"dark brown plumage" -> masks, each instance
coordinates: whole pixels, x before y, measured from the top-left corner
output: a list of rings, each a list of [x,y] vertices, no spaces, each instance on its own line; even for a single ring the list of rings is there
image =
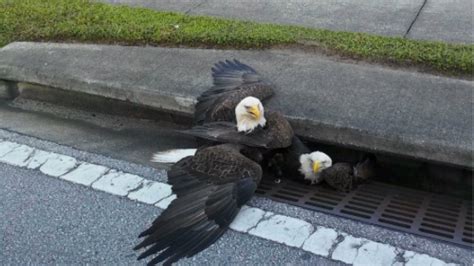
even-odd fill
[[[262,139],[263,131],[257,131],[245,137],[232,131],[221,125],[208,125],[212,122],[232,122],[235,126],[235,108],[242,99],[252,96],[264,101],[273,95],[273,84],[264,78],[253,68],[234,59],[217,62],[212,69],[213,82],[214,86],[199,97],[195,109],[195,124],[203,126],[193,128],[192,133],[198,137],[213,141],[239,143],[251,146],[275,149],[280,146],[279,152],[266,153],[264,165],[276,178],[290,177],[297,180],[305,180],[299,170],[300,166],[299,156],[310,151],[293,132],[287,120],[281,114],[272,114],[270,110],[265,113],[268,123],[267,127],[278,134],[270,134]],[[287,144],[289,135],[293,135],[291,144]],[[278,143],[268,143],[268,139],[274,139]],[[207,137],[211,134],[210,128],[214,126],[211,139]],[[201,145],[209,143],[198,140]]]
[[[163,251],[153,259],[148,264],[154,264],[164,261],[164,265],[168,265],[184,257],[189,257],[203,250],[215,242],[228,228],[240,209],[253,195],[261,179],[262,170],[258,164],[242,154],[255,154],[242,146],[231,144],[224,144],[198,150],[195,156],[186,157],[174,165],[168,173],[168,181],[177,197],[170,205],[153,223],[150,228],[139,235],[146,238],[134,249],[149,248],[137,258],[142,259],[158,252]]]
[[[335,163],[335,164],[321,172],[321,177],[328,185],[336,190],[344,192],[350,192],[353,188],[354,177],[353,174],[353,168],[351,164],[347,163]]]
[[[377,161],[375,155],[371,154],[365,154],[359,162],[357,162],[354,168],[354,174],[356,181],[361,182],[370,179],[375,178],[376,174],[376,163]]]
[[[290,147],[294,133],[291,126],[287,120],[279,112],[266,112],[265,115],[267,121],[265,127],[258,127],[253,131],[249,133],[238,132],[235,123],[227,122],[213,122],[194,127],[189,130],[182,131],[183,133],[206,139],[212,141],[220,143],[233,143],[240,144],[252,147],[256,147],[268,149],[275,149]]]
[[[204,123],[222,121],[235,122],[235,108],[241,100],[249,96],[255,97],[263,101],[273,95],[273,86],[270,82],[266,81],[252,68],[234,59],[218,62],[212,69],[213,82],[214,86],[201,94],[195,107],[195,113],[194,120],[195,124],[200,125]]]
[[[248,96],[252,96],[262,100],[269,98],[273,95],[272,84],[261,77],[253,68],[234,59],[223,61],[216,63],[212,69],[213,82],[214,86],[201,94],[195,108],[195,122],[198,126],[183,132],[189,134],[212,141],[223,143],[236,143],[256,147],[270,149],[285,148],[291,145],[291,139],[293,136],[293,131],[290,125],[284,116],[276,112],[266,111],[265,116],[267,122],[265,128],[259,128],[248,134],[238,133],[235,124],[236,120],[235,115],[235,109],[239,102]],[[227,123],[218,123],[216,122],[229,122]]]
[[[311,152],[307,146],[295,135],[292,140],[290,147],[274,151],[274,155],[268,159],[267,165],[271,173],[278,179],[285,178],[294,180],[300,182],[305,183],[309,183],[312,181],[305,180],[304,176],[300,170],[301,164],[299,159],[302,154],[310,154]]]
[[[213,69],[214,86],[199,97],[195,113],[195,128],[183,132],[211,141],[207,147],[199,149],[195,155],[184,158],[175,164],[168,173],[168,181],[177,197],[169,206],[153,223],[150,228],[139,235],[146,238],[134,249],[149,248],[138,257],[142,259],[156,253],[162,252],[148,263],[154,264],[164,261],[165,266],[185,257],[190,257],[211,245],[226,231],[240,209],[253,195],[262,177],[262,169],[259,164],[265,159],[262,153],[291,146],[294,134],[292,128],[284,116],[276,112],[265,112],[266,123],[264,127],[258,127],[249,133],[239,133],[236,126],[235,109],[239,102],[250,95],[261,100],[268,98],[273,94],[270,83],[263,80],[254,69],[235,60],[216,63]],[[216,143],[226,143],[215,146]]]
[[[354,189],[358,185],[363,182],[367,180],[375,177],[376,173],[376,160],[374,155],[369,154],[364,156],[361,160],[354,165],[349,163],[336,163],[330,167],[326,169],[321,172],[321,176],[328,185],[336,190],[344,192],[348,192]]]

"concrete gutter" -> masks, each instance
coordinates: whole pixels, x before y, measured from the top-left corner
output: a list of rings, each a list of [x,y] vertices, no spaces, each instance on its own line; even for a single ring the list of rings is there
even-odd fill
[[[136,47],[93,45],[32,43],[13,43],[0,50],[0,80],[36,84],[124,101],[155,109],[182,115],[192,115],[196,96],[211,86],[210,68],[217,61],[230,58],[236,58],[252,66],[277,85],[276,94],[267,104],[268,108],[286,113],[298,134],[316,141],[360,149],[472,168],[473,147],[472,142],[472,104],[473,82],[391,69],[378,66],[337,62],[324,57],[283,50],[261,51],[245,51]]]

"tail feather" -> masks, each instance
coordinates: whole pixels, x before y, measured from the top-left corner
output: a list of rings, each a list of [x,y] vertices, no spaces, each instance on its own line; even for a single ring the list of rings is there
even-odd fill
[[[197,149],[170,149],[172,150],[167,150],[158,152],[154,154],[153,155],[151,160],[152,162],[163,163],[175,163],[184,158],[189,156],[193,156],[196,153]]]

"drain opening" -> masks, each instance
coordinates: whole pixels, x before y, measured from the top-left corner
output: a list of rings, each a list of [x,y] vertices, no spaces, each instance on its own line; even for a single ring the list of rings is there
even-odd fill
[[[314,202],[307,202],[306,201],[305,206],[312,206],[318,208],[329,210],[333,210],[333,207],[328,206],[319,204]]]
[[[324,186],[308,186],[284,179],[279,184],[264,179],[256,192],[258,195],[305,208],[335,215],[418,235],[452,243],[465,247],[473,248],[472,204],[468,201],[438,195],[431,193],[374,181],[360,186],[354,191],[347,193],[337,192]]]
[[[361,218],[370,219],[370,216],[356,212],[345,209],[342,209],[340,212],[340,213],[345,214],[351,215],[352,216]]]
[[[292,198],[282,195],[278,194],[276,194],[272,196],[280,199],[287,200],[292,202],[296,202],[299,200]]]
[[[453,227],[457,226],[455,224],[443,221],[441,221],[425,217],[424,216],[423,221],[424,221],[432,223],[439,224],[451,227],[455,228]]]
[[[324,199],[312,197],[312,198],[309,199],[313,201],[313,202],[317,202],[327,204],[332,206],[336,206],[337,204],[337,202],[332,201],[328,201]]]
[[[386,224],[386,225],[390,225],[398,227],[395,229],[399,229],[401,226],[401,228],[405,228],[409,229],[410,227],[410,225],[405,224],[390,220],[387,220],[382,218],[377,221],[379,221]]]

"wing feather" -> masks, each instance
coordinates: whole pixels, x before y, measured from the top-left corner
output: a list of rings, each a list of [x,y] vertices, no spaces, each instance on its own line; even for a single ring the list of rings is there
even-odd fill
[[[252,147],[267,148],[272,139],[267,134],[261,133],[262,129],[257,129],[253,132],[247,134],[238,132],[234,124],[227,122],[211,122],[196,126],[188,130],[184,130],[179,132],[197,137],[220,143],[231,143],[244,145]]]
[[[233,89],[241,85],[255,83],[259,82],[263,82],[262,77],[253,68],[235,59],[233,60],[227,60],[218,62],[212,69],[212,73],[214,85],[221,90],[225,88]]]
[[[140,234],[146,238],[134,249],[147,248],[137,259],[142,259],[158,252],[162,251],[159,255],[149,261],[149,265],[161,262],[168,265],[182,258],[191,256],[213,244],[226,230],[237,214],[241,206],[252,197],[261,178],[262,171],[259,165],[242,155],[237,145],[224,144],[199,150],[194,157],[186,157],[173,166],[169,172],[169,181],[177,197],[163,213],[152,223],[151,227]]]
[[[273,85],[269,82],[265,81],[253,68],[235,59],[217,62],[212,69],[213,82],[214,86],[201,94],[195,107],[195,124],[201,124],[205,122],[224,121],[233,121],[234,117],[234,109],[239,102],[246,97],[253,96],[259,98],[262,102],[273,95]]]
[[[246,133],[238,132],[235,125],[230,122],[211,122],[195,126],[188,130],[181,131],[179,132],[219,143],[232,143],[254,147],[269,149],[273,149],[286,148],[291,146],[294,134],[292,127],[286,118],[279,112],[268,111],[266,113],[267,125],[263,128],[259,127],[250,133]]]

